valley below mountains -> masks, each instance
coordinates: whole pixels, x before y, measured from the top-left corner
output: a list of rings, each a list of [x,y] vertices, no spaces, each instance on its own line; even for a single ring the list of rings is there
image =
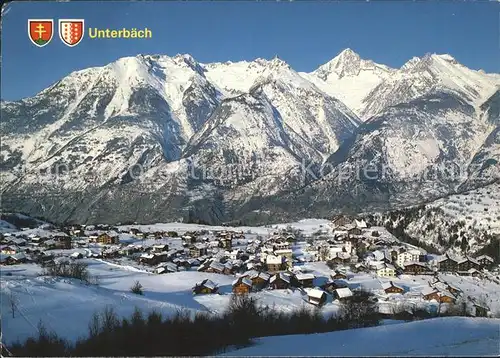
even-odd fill
[[[0,172],[2,179],[2,210],[24,213],[56,222],[80,224],[184,221],[213,224],[251,225],[290,221],[302,218],[397,210],[484,188],[497,193],[499,184],[500,138],[500,75],[468,69],[449,55],[430,54],[408,60],[399,70],[364,59],[348,48],[311,73],[297,72],[281,59],[201,64],[189,55],[140,55],[120,59],[107,65],[73,72],[30,98],[1,102],[1,136]]]

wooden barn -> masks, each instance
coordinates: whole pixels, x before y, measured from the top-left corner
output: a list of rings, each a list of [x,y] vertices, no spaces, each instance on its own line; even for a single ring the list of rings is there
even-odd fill
[[[343,288],[347,287],[347,284],[345,282],[341,281],[329,281],[327,282],[321,286],[321,289],[331,294],[333,294],[334,291],[339,288]]]
[[[296,279],[300,285],[300,286],[305,287],[313,287],[313,282],[315,278],[314,274],[308,273],[300,273],[296,275]]]
[[[386,282],[382,284],[382,288],[383,288],[386,294],[403,294],[405,291],[406,290],[402,287],[393,283],[391,280],[390,282]]]
[[[198,283],[194,286],[192,290],[194,295],[201,294],[212,294],[217,292],[218,288],[217,284],[210,280],[206,279],[199,283]]]
[[[264,288],[268,283],[270,278],[270,275],[264,272],[252,271],[245,273],[244,277],[246,277],[252,281],[252,287],[257,290]]]
[[[242,295],[250,293],[252,289],[252,281],[249,279],[245,277],[241,277],[239,278],[233,282],[232,286],[232,290],[234,294],[238,295]]]
[[[419,263],[413,262],[404,265],[404,272],[405,274],[414,275],[431,274],[433,273],[431,269],[425,264],[423,263]]]
[[[271,288],[274,289],[287,289],[291,287],[291,280],[290,276],[284,273],[278,273],[271,277],[269,283]]]
[[[333,293],[333,297],[338,300],[341,301],[346,300],[353,296],[353,294],[351,290],[347,287],[345,288],[339,288],[334,290]]]
[[[332,273],[331,278],[335,280],[342,279],[348,279],[347,274],[344,273],[339,271],[336,271],[335,274],[333,274]]]
[[[314,305],[319,306],[320,306],[326,303],[327,297],[327,293],[319,289],[313,288],[308,290],[307,291],[308,302]]]

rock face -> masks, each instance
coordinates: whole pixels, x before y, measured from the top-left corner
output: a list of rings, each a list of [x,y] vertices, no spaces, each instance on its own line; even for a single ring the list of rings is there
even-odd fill
[[[381,210],[424,202],[459,191],[477,188],[498,180],[498,162],[500,158],[500,76],[468,69],[448,55],[429,55],[411,60],[398,70],[363,59],[349,49],[311,73],[297,73],[281,59],[204,64],[199,63],[189,55],[127,57],[105,66],[74,72],[31,98],[1,103],[1,145],[2,205],[4,210],[24,212],[56,221],[113,223],[130,221],[151,222],[185,219],[213,223],[233,221],[259,223],[330,214],[339,211]]]

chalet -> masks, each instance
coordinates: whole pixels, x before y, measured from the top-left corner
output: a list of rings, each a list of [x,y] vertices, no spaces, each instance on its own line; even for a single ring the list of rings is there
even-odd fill
[[[474,311],[473,315],[476,317],[488,317],[488,314],[489,310],[486,306],[480,305],[476,303],[473,303]]]
[[[135,245],[127,245],[126,247],[122,247],[119,251],[119,254],[124,256],[128,256],[138,252],[140,251],[140,247],[139,247]]]
[[[480,265],[482,268],[486,268],[488,269],[492,267],[494,263],[494,259],[489,256],[485,255],[484,255],[477,257],[476,260]]]
[[[197,244],[192,245],[189,251],[192,258],[196,258],[204,256],[207,254],[207,247],[205,244],[197,243]]]
[[[20,251],[21,250],[17,247],[13,246],[2,246],[0,252],[5,255],[14,255]]]
[[[280,272],[271,277],[269,281],[270,287],[273,289],[287,289],[291,287],[291,279],[289,275],[282,272]]]
[[[119,239],[118,236],[112,236],[106,233],[105,233],[98,235],[96,239],[95,236],[90,236],[91,242],[107,245],[113,244],[117,244],[119,243]]]
[[[219,238],[219,244],[218,246],[227,250],[230,250],[232,247],[232,237],[230,236],[224,236]]]
[[[199,283],[198,283],[194,286],[192,290],[194,295],[201,294],[212,294],[217,292],[218,288],[217,284],[211,281],[211,280],[206,279]]]
[[[26,246],[27,242],[27,240],[22,238],[13,238],[8,241],[8,242],[14,245],[21,247]]]
[[[394,293],[399,294],[403,294],[405,291],[406,290],[402,287],[393,283],[391,280],[390,282],[386,282],[382,284],[382,287],[386,294],[390,294]]]
[[[445,255],[445,257],[440,258],[438,261],[438,267],[439,271],[446,272],[454,272],[458,270],[458,262],[447,255]]]
[[[331,264],[338,265],[344,264],[345,260],[338,256],[336,256],[332,258],[333,259],[328,260]]]
[[[455,299],[454,295],[449,292],[445,291],[441,291],[439,294],[441,303],[455,303],[456,299]]]
[[[179,268],[178,267],[175,263],[169,262],[165,263],[162,263],[157,266],[155,270],[156,273],[159,274],[169,273],[178,272]]]
[[[114,249],[107,249],[102,251],[102,257],[107,259],[112,258],[116,258],[120,256],[119,251],[120,250]]]
[[[343,215],[338,215],[332,218],[332,224],[331,224],[334,228],[338,228],[347,226],[351,226],[355,223],[353,218]]]
[[[290,250],[291,246],[289,242],[285,241],[277,241],[279,242],[275,242],[272,246],[272,248],[274,251],[285,250]]]
[[[240,255],[244,252],[241,250],[236,249],[229,252],[228,253],[228,257],[233,260],[235,260],[240,257]]]
[[[414,275],[421,275],[432,274],[433,272],[430,268],[429,266],[424,263],[416,262],[409,262],[411,263],[406,263],[404,266],[404,272],[405,274]]]
[[[302,287],[313,287],[313,282],[315,278],[315,277],[313,274],[309,273],[300,273],[296,275],[296,278],[299,283]]]
[[[224,265],[224,267],[223,274],[230,275],[234,273],[235,268],[231,262],[226,262]]]
[[[233,281],[232,288],[233,293],[237,295],[242,295],[250,293],[252,289],[252,281],[249,279],[245,277],[241,277]]]
[[[404,267],[406,263],[411,262],[419,262],[420,252],[421,251],[415,250],[409,250],[407,251],[399,252],[397,256],[396,262],[398,266],[403,267]]]
[[[355,219],[354,222],[355,220],[355,225],[356,227],[361,229],[368,228],[368,225],[365,220],[362,219],[360,220]]]
[[[459,261],[457,266],[457,270],[460,271],[467,271],[471,269],[476,269],[476,270],[480,269],[480,264],[475,260],[467,257]]]
[[[7,261],[7,264],[11,264],[11,265],[15,264],[19,264],[28,262],[28,257],[23,253],[21,252],[13,255],[9,255],[9,258],[5,261]]]
[[[333,281],[327,281],[326,283],[321,286],[321,289],[331,294],[333,294],[333,293],[336,289],[341,288],[348,287],[342,283],[343,284],[339,284],[339,282]]]
[[[272,273],[281,271],[285,269],[286,267],[285,261],[285,257],[281,256],[269,255],[267,255],[266,259],[266,263],[267,271]]]
[[[348,279],[347,274],[344,273],[339,271],[336,271],[335,274],[330,275],[332,276],[330,277],[335,280],[344,279]]]
[[[0,264],[3,265],[12,265],[13,263],[13,259],[12,261],[11,255],[5,254],[0,254]]]
[[[422,298],[425,300],[429,301],[434,300],[438,302],[439,302],[440,299],[439,290],[433,287],[425,287],[421,292]]]
[[[76,229],[72,229],[71,228],[70,233],[72,236],[81,237],[85,235],[83,230],[79,228],[74,228]]]
[[[132,228],[129,230],[129,234],[132,235],[137,236],[138,233],[140,233],[140,230],[136,228]]]
[[[30,242],[31,246],[38,246],[42,245],[45,240],[47,240],[47,238],[38,236],[36,235],[30,235]]]
[[[67,236],[66,237],[62,237],[56,238],[57,246],[60,249],[71,249],[72,247],[72,242],[71,237]]]
[[[454,286],[450,284],[446,284],[446,289],[455,296],[457,296],[461,294],[462,292],[462,290],[457,287]]]
[[[481,276],[481,272],[474,268],[472,268],[466,271],[457,271],[457,275],[458,274],[462,276],[466,276],[479,277]]]
[[[196,238],[194,236],[190,235],[183,235],[181,238],[184,243],[192,245],[190,244],[192,244],[196,242]]]
[[[357,273],[364,272],[368,272],[368,268],[362,263],[356,263],[352,269],[352,271]]]
[[[249,278],[252,282],[252,287],[255,289],[261,289],[265,287],[268,283],[270,278],[270,275],[264,272],[250,271],[243,276]]]
[[[221,262],[218,262],[214,260],[212,260],[209,265],[206,269],[205,272],[222,274],[224,273],[225,267]]]
[[[319,306],[320,306],[326,303],[327,297],[327,293],[319,289],[314,288],[310,288],[312,289],[307,290],[307,294],[308,302],[314,305]]]
[[[191,258],[187,260],[187,264],[188,263],[190,267],[200,266],[200,264],[201,264],[199,260],[195,258]]]
[[[145,253],[141,255],[140,254],[138,261],[143,264],[150,265],[150,266],[155,265],[159,263],[159,258],[157,255],[149,253]]]
[[[245,266],[247,270],[252,270],[262,271],[264,268],[264,263],[263,265],[260,261],[250,260],[250,259],[245,262]]]
[[[162,252],[169,251],[169,248],[167,244],[161,244],[159,245],[153,245],[152,248],[152,252],[158,253]]]
[[[334,290],[332,294],[334,298],[335,299],[341,301],[348,299],[353,296],[353,294],[351,290],[347,287],[343,288],[339,288]]]
[[[357,236],[362,235],[362,230],[360,228],[356,227],[349,229],[347,232],[349,236]]]
[[[369,254],[369,258],[370,257],[375,261],[385,262],[384,261],[384,259],[386,259],[388,255],[383,251],[381,250],[375,250]],[[390,259],[389,260],[390,262]]]

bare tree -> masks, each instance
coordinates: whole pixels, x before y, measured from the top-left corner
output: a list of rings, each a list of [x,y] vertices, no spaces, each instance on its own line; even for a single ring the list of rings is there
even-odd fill
[[[329,248],[327,246],[323,246],[319,249],[319,253],[320,261],[327,261],[329,257]]]
[[[12,315],[12,318],[15,318],[15,312],[17,308],[16,307],[17,303],[17,299],[13,293],[11,291],[9,298],[10,307]]]

